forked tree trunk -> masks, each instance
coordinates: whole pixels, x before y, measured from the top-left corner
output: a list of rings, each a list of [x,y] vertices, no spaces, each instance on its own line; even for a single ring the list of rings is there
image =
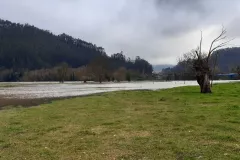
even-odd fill
[[[211,88],[210,80],[209,75],[208,73],[203,73],[205,74],[201,74],[200,76],[197,76],[197,81],[200,87],[201,94],[202,93],[212,93]]]
[[[201,34],[200,45],[197,50],[195,50],[194,56],[191,55],[191,53],[189,58],[188,54],[186,57],[185,55],[186,61],[191,61],[191,57],[193,57],[193,66],[194,70],[195,68],[197,81],[200,87],[201,91],[201,93],[212,93],[211,90],[210,77],[211,69],[210,71],[211,64],[210,66],[209,61],[212,55],[217,49],[221,48],[231,41],[232,40],[224,41],[226,42],[221,42],[217,45],[214,44],[225,39],[226,38],[225,33],[226,35],[226,31],[223,27],[221,32],[219,36],[213,40],[210,46],[209,52],[205,55],[206,54],[202,53],[202,40],[203,42],[202,31]],[[216,60],[214,66],[214,68],[216,64]]]
[[[211,88],[209,74],[206,73],[204,76],[204,82],[201,90],[203,91],[200,93],[212,93]]]

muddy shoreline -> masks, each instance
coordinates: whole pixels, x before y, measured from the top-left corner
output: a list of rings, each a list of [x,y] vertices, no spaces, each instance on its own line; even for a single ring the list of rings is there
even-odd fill
[[[15,107],[22,107],[26,108],[31,107],[35,107],[44,104],[48,104],[53,102],[53,101],[69,99],[85,97],[92,96],[100,96],[104,94],[105,93],[95,93],[97,94],[82,95],[78,96],[64,97],[48,98],[44,98],[28,99],[9,98],[0,97],[0,110],[6,109],[6,107],[14,108]]]
[[[108,92],[103,92],[101,93],[97,93],[85,95],[73,96],[69,97],[65,97],[49,98],[42,98],[30,99],[26,99],[8,98],[0,97],[0,110],[2,110],[10,108],[23,107],[25,108],[36,107],[43,104],[49,104],[53,102],[53,101],[62,100],[78,98],[88,97],[93,96],[103,96],[103,95]],[[140,89],[138,90],[128,90],[131,91],[152,91],[148,89]],[[117,92],[119,91],[114,91]]]

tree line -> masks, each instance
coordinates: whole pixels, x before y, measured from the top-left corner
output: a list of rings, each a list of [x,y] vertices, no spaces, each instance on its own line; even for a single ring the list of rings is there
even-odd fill
[[[0,20],[0,81],[27,81],[50,80],[58,80],[61,74],[58,70],[63,66],[68,66],[66,79],[77,80],[84,78],[75,78],[77,73],[77,69],[84,70],[89,74],[80,77],[86,77],[91,80],[105,81],[111,77],[118,77],[119,73],[124,71],[127,75],[131,75],[137,79],[143,79],[151,75],[153,69],[151,64],[145,60],[139,57],[132,59],[125,57],[124,52],[116,53],[110,56],[107,55],[104,48],[83,40],[74,38],[66,34],[55,35],[49,31],[39,29],[28,24],[20,24],[9,22],[11,21]],[[68,76],[72,74],[72,78]]]

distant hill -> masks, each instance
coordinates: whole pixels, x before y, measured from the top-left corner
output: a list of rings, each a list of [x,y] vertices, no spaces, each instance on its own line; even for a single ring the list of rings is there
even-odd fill
[[[153,70],[156,72],[160,72],[163,70],[161,69],[172,67],[175,65],[161,64],[163,65],[153,65]]]
[[[129,70],[135,70],[141,73],[152,73],[152,65],[145,60],[138,57],[134,60],[131,60],[125,57],[122,53],[118,53],[108,57],[104,49],[104,48],[80,39],[77,39],[65,34],[57,35],[52,34],[50,31],[42,30],[28,24],[20,24],[14,23],[0,19],[0,69],[12,69],[16,71],[21,69],[22,70],[33,70],[45,68],[52,68],[62,63],[67,63],[71,67],[75,68],[87,65],[92,61],[98,57],[104,57],[108,59],[112,69],[117,69],[121,67],[124,67]]]
[[[212,57],[215,57],[217,53],[218,55],[217,64],[220,71],[224,73],[231,72],[232,72],[232,69],[238,66],[240,66],[240,47],[235,47],[233,48],[228,48],[219,50],[212,55]]]
[[[233,71],[233,69],[239,66],[240,66],[240,47],[235,47],[233,48],[227,48],[218,50],[213,53],[211,58],[214,59],[215,59],[217,55],[217,62],[216,67],[218,68],[218,72],[223,73],[228,73]],[[170,71],[175,73],[180,72],[185,68],[179,64],[171,67],[165,67],[164,69],[165,73],[167,70],[168,72]]]

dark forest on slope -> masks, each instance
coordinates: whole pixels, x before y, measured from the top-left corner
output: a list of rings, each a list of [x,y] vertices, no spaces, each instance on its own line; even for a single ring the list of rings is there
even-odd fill
[[[125,80],[125,77],[130,80],[130,76],[139,79],[143,79],[152,74],[152,65],[145,60],[139,57],[133,60],[126,58],[122,52],[114,54],[110,56],[107,55],[103,47],[98,47],[97,45],[77,39],[65,34],[55,35],[48,31],[42,30],[28,24],[18,24],[3,20],[0,20],[0,81],[19,81],[23,80],[28,81],[44,81],[59,80],[59,74],[62,70],[66,70],[64,74],[64,79],[69,80],[101,80],[101,81],[113,79]]]
[[[236,47],[232,48],[228,48],[219,50],[213,54],[213,57],[215,57],[217,53],[217,66],[219,70],[219,72],[224,73],[226,73],[233,72],[236,67],[240,66],[240,47]]]

